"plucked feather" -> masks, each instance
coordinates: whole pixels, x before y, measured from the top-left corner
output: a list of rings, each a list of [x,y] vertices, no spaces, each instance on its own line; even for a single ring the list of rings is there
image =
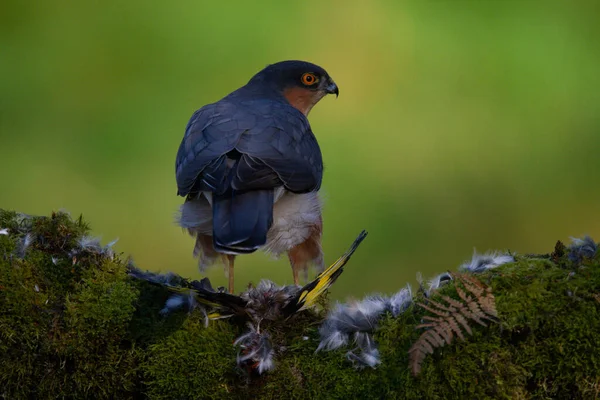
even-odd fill
[[[464,272],[466,271],[474,273],[480,273],[507,263],[514,262],[514,257],[508,254],[500,252],[490,252],[483,254],[478,254],[475,250],[471,260],[466,262],[459,266],[458,270]]]
[[[598,245],[590,236],[586,236],[583,238],[571,238],[572,242],[568,248],[568,256],[571,261],[576,263],[580,263],[585,259],[589,259],[594,257],[598,250]]]

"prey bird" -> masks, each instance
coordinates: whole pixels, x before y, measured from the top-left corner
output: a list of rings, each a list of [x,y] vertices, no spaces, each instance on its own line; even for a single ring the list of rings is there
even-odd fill
[[[276,255],[287,253],[292,268],[294,284],[298,285],[300,272],[305,272],[312,263],[319,270],[323,270],[321,201],[318,193],[322,183],[323,167],[321,151],[307,118],[312,108],[327,94],[340,94],[337,85],[324,69],[314,64],[302,61],[282,61],[268,66],[252,77],[247,84],[214,103],[206,105],[195,112],[188,123],[176,159],[176,176],[179,196],[186,197],[181,207],[178,223],[196,238],[194,255],[199,258],[199,266],[201,270],[219,261],[224,262],[229,281],[229,293],[234,291],[234,260],[237,255],[252,253],[260,249]]]
[[[256,286],[251,285],[243,292],[239,296],[225,292],[225,288],[213,288],[208,278],[190,281],[172,273],[158,273],[140,270],[131,263],[128,267],[129,276],[166,288],[171,294],[160,314],[167,314],[183,307],[190,311],[197,309],[203,314],[206,327],[213,320],[233,318],[238,322],[245,322],[249,329],[234,341],[234,346],[239,347],[237,362],[238,366],[260,374],[275,368],[274,360],[281,351],[291,343],[284,342],[285,338],[271,333],[280,332],[283,326],[303,323],[303,319],[293,319],[303,311],[316,306],[322,296],[341,275],[347,262],[367,235],[367,231],[362,231],[348,250],[330,266],[309,283],[302,287],[295,285],[280,286],[268,280],[261,280]],[[329,316],[325,329],[321,329],[328,343],[333,343],[339,347],[347,342],[334,341],[335,337],[348,334],[340,331],[340,327],[348,318],[340,322]],[[377,350],[369,339],[370,347],[363,349],[363,354],[355,356],[360,360],[377,357]],[[368,334],[362,335],[369,340]]]
[[[312,281],[302,287],[295,285],[279,286],[268,280],[261,280],[257,286],[250,286],[239,296],[227,293],[222,288],[214,289],[207,277],[200,280],[189,281],[171,273],[161,274],[141,270],[131,265],[127,268],[130,276],[164,287],[173,293],[172,302],[167,301],[165,313],[186,304],[190,309],[198,305],[205,308],[207,319],[216,319],[227,318],[235,316],[245,318],[256,324],[260,324],[261,320],[284,320],[301,311],[315,306],[320,296],[332,286],[343,272],[345,266],[358,247],[367,235],[367,231],[362,231],[355,240],[347,251]]]

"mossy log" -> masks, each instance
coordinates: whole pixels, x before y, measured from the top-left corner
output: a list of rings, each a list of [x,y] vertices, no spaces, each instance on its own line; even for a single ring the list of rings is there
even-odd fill
[[[9,399],[101,398],[202,399],[218,398],[245,399],[375,399],[596,398],[600,393],[600,256],[575,263],[569,260],[560,245],[548,256],[515,256],[516,261],[478,275],[478,279],[493,289],[500,322],[483,327],[475,326],[471,335],[438,349],[425,359],[418,377],[410,372],[408,350],[420,336],[419,326],[426,311],[415,305],[396,318],[384,317],[374,335],[382,358],[377,368],[356,369],[345,357],[345,350],[315,353],[319,340],[318,328],[326,309],[301,312],[276,333],[286,345],[277,349],[276,369],[257,377],[236,367],[236,350],[232,344],[245,327],[237,320],[211,321],[207,328],[201,311],[183,311],[164,316],[160,313],[170,293],[165,289],[127,276],[127,259],[91,244],[89,251],[76,251],[89,229],[81,218],[74,220],[64,213],[55,213],[47,217],[32,217],[0,210],[0,257],[0,396]],[[439,290],[450,295],[455,289],[451,283]]]

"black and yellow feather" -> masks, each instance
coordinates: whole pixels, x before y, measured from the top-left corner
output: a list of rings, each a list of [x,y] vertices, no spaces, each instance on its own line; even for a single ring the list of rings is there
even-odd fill
[[[367,232],[363,230],[355,240],[347,252],[337,259],[333,264],[320,274],[314,280],[303,287],[299,292],[283,309],[284,313],[292,314],[315,305],[317,300],[337,279],[341,274],[345,265],[367,235]]]
[[[214,290],[208,278],[197,281],[189,281],[182,278],[173,279],[174,274],[157,274],[149,272],[144,272],[132,267],[129,272],[131,276],[165,287],[170,291],[179,296],[190,296],[198,304],[204,306],[207,310],[208,319],[219,319],[235,316],[252,319],[256,311],[252,309],[256,304],[251,305],[247,297],[230,294],[222,290]],[[345,265],[367,235],[367,231],[362,231],[348,250],[330,266],[313,280],[302,288],[278,287],[277,291],[285,295],[275,296],[265,293],[265,302],[277,298],[278,307],[281,312],[280,317],[285,318],[315,305],[319,297],[336,281],[343,271]]]

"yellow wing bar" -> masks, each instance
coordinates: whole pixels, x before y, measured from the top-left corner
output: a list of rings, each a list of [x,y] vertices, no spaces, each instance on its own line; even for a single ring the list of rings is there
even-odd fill
[[[302,288],[297,301],[299,308],[295,311],[299,311],[305,309],[314,305],[319,296],[331,286],[343,271],[343,267],[349,260],[352,255],[367,235],[367,232],[363,230],[355,240],[351,247],[327,269],[317,276],[317,278]]]

